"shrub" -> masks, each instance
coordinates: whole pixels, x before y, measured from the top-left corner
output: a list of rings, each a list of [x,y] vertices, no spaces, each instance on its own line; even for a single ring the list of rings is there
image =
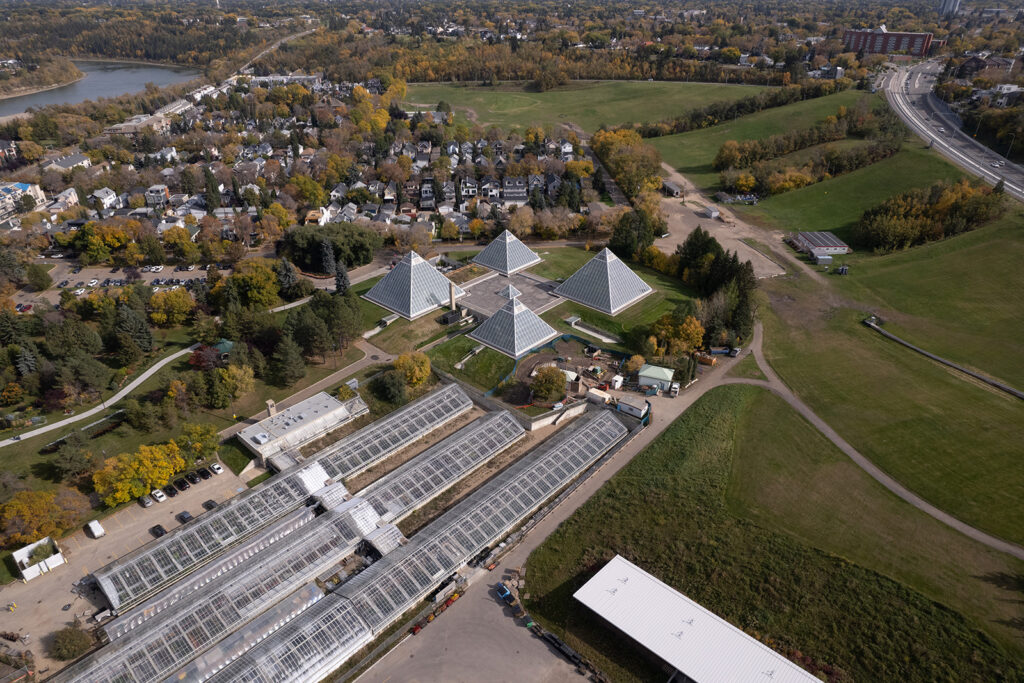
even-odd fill
[[[86,632],[76,627],[68,627],[56,632],[50,650],[50,655],[58,660],[65,661],[74,659],[88,651],[92,644],[92,640]]]
[[[373,388],[378,397],[382,400],[390,403],[397,404],[404,403],[406,399],[406,383],[405,376],[399,370],[389,370],[384,372],[375,379]]]
[[[558,368],[554,366],[548,366],[539,369],[531,385],[535,398],[542,400],[551,400],[560,398],[565,394],[566,378],[565,374]]]

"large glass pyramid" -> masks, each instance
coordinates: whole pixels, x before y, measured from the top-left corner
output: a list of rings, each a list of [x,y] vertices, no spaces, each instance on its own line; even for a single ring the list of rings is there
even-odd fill
[[[556,294],[609,315],[615,315],[652,292],[651,288],[610,250],[605,248],[554,290]]]
[[[470,333],[469,337],[513,358],[518,359],[533,349],[544,344],[558,336],[558,332],[516,298],[522,294],[509,284],[500,294],[510,300],[505,305]]]
[[[493,240],[474,258],[473,262],[503,274],[507,276],[541,262],[541,258],[509,231],[505,230],[502,234]]]
[[[414,319],[438,308],[449,304],[451,288],[454,288],[454,298],[458,299],[467,293],[449,280],[415,252],[411,251],[363,296],[368,300],[408,319]]]

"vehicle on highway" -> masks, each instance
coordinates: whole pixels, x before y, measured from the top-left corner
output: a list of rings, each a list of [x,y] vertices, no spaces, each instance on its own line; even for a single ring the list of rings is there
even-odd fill
[[[184,478],[180,478],[173,481],[173,485],[178,491],[183,492],[191,488],[191,486]]]
[[[942,133],[946,132],[944,127],[939,126],[941,127],[938,128],[938,132]]]
[[[189,472],[184,475],[189,484],[195,485],[200,483],[201,481],[200,477],[194,472]]]
[[[176,517],[180,523],[184,524],[194,519],[192,515],[187,511],[181,511]]]
[[[139,498],[139,502],[142,507],[148,508],[154,505],[154,501],[150,495],[144,495]]]
[[[160,503],[167,501],[167,496],[162,490],[158,488],[151,491],[150,495],[155,502]]]
[[[204,467],[203,468],[199,468],[196,472],[202,480],[210,479],[212,475],[209,470]]]
[[[217,463],[213,463],[208,467],[213,474],[218,475],[223,473],[223,469],[221,465]]]
[[[178,491],[173,485],[169,484],[162,488],[162,490],[168,497],[172,498],[178,496]]]
[[[155,538],[159,538],[167,534],[166,530],[162,525],[158,524],[150,528],[150,532]]]

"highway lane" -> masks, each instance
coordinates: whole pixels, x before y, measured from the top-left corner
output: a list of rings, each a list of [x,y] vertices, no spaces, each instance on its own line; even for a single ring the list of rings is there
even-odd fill
[[[978,142],[959,128],[959,119],[931,92],[935,76],[942,66],[936,62],[925,62],[910,68],[902,68],[883,79],[882,84],[891,105],[909,127],[953,163],[993,184],[1003,179],[1006,193],[1024,202],[1024,170],[1018,165],[1003,159],[1001,155]],[[1004,165],[995,168],[992,164],[997,161],[1004,161]]]

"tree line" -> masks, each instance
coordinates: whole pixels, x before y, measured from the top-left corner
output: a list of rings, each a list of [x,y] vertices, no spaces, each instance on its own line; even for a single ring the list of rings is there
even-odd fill
[[[859,244],[878,253],[886,253],[941,239],[972,230],[1000,216],[1005,208],[1002,180],[993,189],[983,184],[972,185],[965,178],[956,183],[939,182],[927,188],[918,188],[899,194],[864,212],[856,227],[855,236]]]

